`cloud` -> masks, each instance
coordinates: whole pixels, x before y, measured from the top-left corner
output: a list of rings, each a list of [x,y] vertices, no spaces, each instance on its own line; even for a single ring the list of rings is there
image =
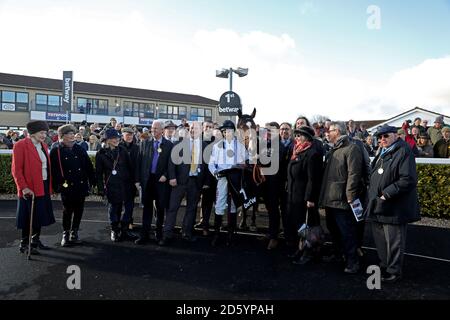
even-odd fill
[[[234,67],[249,67],[249,76],[242,78],[234,77],[234,89],[241,97],[246,113],[257,107],[257,121],[261,123],[269,121],[294,121],[298,114],[310,116],[321,114],[342,120],[349,118],[364,120],[387,118],[417,105],[430,108],[442,112],[449,108],[450,76],[450,57],[427,60],[417,66],[397,72],[383,83],[373,83],[348,75],[311,67],[301,55],[300,46],[289,34],[276,35],[260,31],[254,31],[242,33],[230,29],[200,30],[188,36],[180,36],[178,26],[164,26],[137,11],[122,8],[118,10],[92,10],[68,5],[60,6],[57,1],[53,7],[32,8],[28,6],[21,8],[5,3],[0,8],[0,30],[10,30],[2,35],[2,43],[7,44],[1,54],[0,70],[4,72],[60,78],[63,70],[74,70],[75,80],[195,94],[218,100],[221,94],[228,89],[228,81],[215,77],[215,69]]]

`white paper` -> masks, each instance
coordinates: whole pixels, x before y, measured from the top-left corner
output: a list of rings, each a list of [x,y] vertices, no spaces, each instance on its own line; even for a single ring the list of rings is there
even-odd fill
[[[363,221],[364,219],[364,211],[360,200],[358,199],[357,199],[351,203],[350,206],[357,222]]]

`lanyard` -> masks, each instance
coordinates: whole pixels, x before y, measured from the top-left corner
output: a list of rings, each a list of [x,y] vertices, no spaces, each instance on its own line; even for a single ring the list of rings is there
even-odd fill
[[[65,180],[64,174],[62,166],[61,157],[60,150],[60,146],[57,148],[59,164],[61,176],[62,176],[63,180]]]
[[[113,164],[113,168],[111,173],[108,177],[105,183],[105,190],[107,187],[107,185],[111,177],[113,171],[115,171],[115,169],[118,163],[120,156],[120,150],[118,150],[118,154],[116,159]]]

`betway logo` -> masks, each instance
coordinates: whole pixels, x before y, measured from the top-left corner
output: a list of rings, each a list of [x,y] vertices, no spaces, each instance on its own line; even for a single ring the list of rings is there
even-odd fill
[[[221,108],[219,105],[219,113],[237,113],[240,108],[236,107],[227,107]]]
[[[65,78],[64,81],[65,81],[64,86],[64,97],[63,101],[66,103],[70,103],[70,99],[71,85],[71,78]]]

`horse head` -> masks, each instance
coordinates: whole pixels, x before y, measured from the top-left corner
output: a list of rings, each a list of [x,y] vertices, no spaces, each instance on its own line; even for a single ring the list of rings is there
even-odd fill
[[[250,115],[246,114],[242,114],[242,110],[238,110],[238,121],[237,128],[240,129],[247,130],[251,128],[252,129],[256,129],[256,124],[254,121],[254,119],[256,115],[256,109],[255,107],[253,111]]]

